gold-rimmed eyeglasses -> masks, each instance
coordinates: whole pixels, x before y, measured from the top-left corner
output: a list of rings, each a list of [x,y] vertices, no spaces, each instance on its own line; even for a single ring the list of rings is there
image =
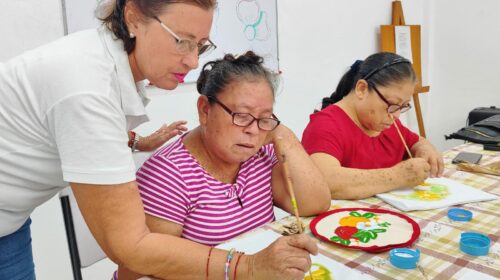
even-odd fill
[[[204,43],[198,43],[188,39],[183,39],[181,38],[167,26],[156,16],[154,16],[154,19],[159,22],[163,29],[167,31],[175,40],[176,44],[176,49],[180,54],[185,55],[192,52],[196,49],[198,50],[198,56],[206,55],[215,49],[216,49],[216,45],[208,38]]]

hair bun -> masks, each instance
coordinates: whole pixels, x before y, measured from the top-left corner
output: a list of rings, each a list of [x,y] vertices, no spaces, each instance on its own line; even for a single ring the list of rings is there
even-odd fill
[[[227,53],[229,54],[225,54],[223,58],[224,61],[233,62],[233,61],[237,59],[236,58],[233,54]]]
[[[263,66],[264,59],[260,56],[251,51],[248,51],[242,55],[225,54],[223,58],[208,62],[203,66],[197,82],[197,90],[200,94],[210,96],[215,96],[223,90],[229,84],[233,82],[252,77],[263,78],[269,85],[272,90],[273,96],[276,89],[275,82],[275,78],[271,72],[267,68]]]
[[[225,60],[238,64],[250,64],[257,65],[259,66],[263,64],[263,58],[252,51],[247,51],[244,55],[235,56],[228,54],[224,57]]]

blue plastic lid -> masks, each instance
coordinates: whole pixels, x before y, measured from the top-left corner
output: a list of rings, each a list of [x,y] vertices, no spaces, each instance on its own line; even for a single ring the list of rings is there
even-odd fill
[[[472,218],[472,212],[464,209],[458,208],[452,208],[448,210],[448,216],[451,220],[456,221],[470,221]]]
[[[398,268],[403,269],[411,269],[416,268],[418,262],[420,257],[420,251],[419,249],[413,250],[406,248],[398,248],[390,250],[389,255],[389,259],[391,264]]]
[[[460,247],[461,251],[470,255],[477,256],[483,256],[488,254],[490,246],[491,241],[489,237],[483,234],[474,232],[462,232],[460,240]]]

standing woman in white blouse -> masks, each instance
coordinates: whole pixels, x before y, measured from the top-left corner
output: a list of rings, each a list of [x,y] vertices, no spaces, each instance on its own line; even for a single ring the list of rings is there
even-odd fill
[[[115,262],[144,275],[153,275],[159,278],[198,279],[205,275],[208,247],[168,235],[151,233],[145,223],[145,217],[135,178],[135,169],[130,148],[153,149],[184,129],[184,122],[178,122],[137,143],[130,130],[148,120],[144,107],[147,103],[142,82],[146,79],[159,88],[170,90],[175,89],[189,71],[197,67],[199,55],[215,47],[208,37],[217,0],[108,0],[99,12],[105,25],[98,29],[79,32],[27,52],[0,65],[0,209],[0,279],[35,279],[31,249],[30,214],[35,208],[49,199],[69,183],[74,193],[81,211],[94,236],[107,255]],[[298,279],[310,266],[309,253],[317,250],[316,245],[303,235],[279,240],[264,253],[243,258],[239,267],[258,279]],[[211,278],[221,278],[227,251],[214,250],[210,258]]]

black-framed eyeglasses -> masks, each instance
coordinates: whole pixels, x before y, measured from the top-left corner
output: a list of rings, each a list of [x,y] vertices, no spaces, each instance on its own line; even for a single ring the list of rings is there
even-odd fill
[[[382,70],[391,66],[402,63],[406,63],[411,64],[411,63],[408,59],[402,58],[397,58],[392,61],[385,63],[382,65],[372,70],[362,77],[362,79],[367,80],[373,76],[373,75]]]
[[[380,92],[373,83],[370,83],[373,88],[377,94],[387,105],[388,106],[387,111],[390,114],[396,113],[399,109],[400,113],[402,113],[406,112],[411,109],[411,104],[408,103],[408,104],[403,105],[393,104],[388,101]]]
[[[234,112],[216,98],[212,96],[207,96],[208,99],[213,101],[222,107],[226,112],[232,116],[232,123],[237,126],[243,127],[247,127],[251,125],[255,121],[257,121],[257,125],[259,129],[266,131],[271,131],[275,129],[280,123],[279,119],[272,113],[272,118],[257,118],[249,113],[242,113]]]
[[[209,39],[203,43],[198,43],[188,39],[182,39],[176,34],[168,27],[156,16],[152,17],[161,24],[163,29],[167,31],[175,40],[176,44],[176,49],[180,54],[185,55],[192,52],[196,49],[198,50],[198,56],[205,55],[216,49],[216,45]]]

